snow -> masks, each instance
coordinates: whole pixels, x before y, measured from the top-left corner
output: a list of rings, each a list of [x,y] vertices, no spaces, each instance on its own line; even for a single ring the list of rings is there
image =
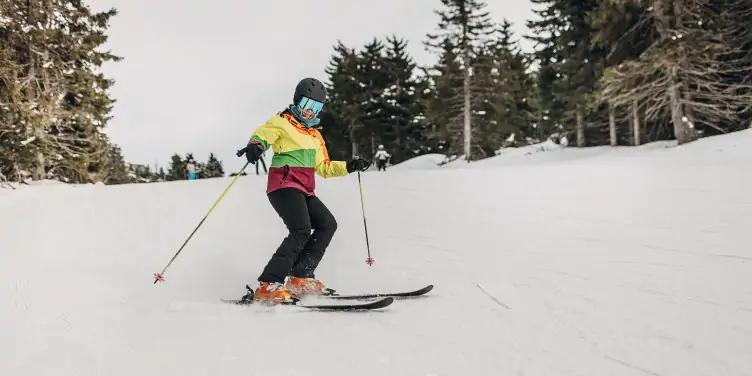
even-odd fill
[[[569,147],[563,147],[549,140],[541,143],[520,147],[504,148],[498,151],[498,155],[469,164],[465,161],[463,156],[443,166],[444,170],[459,168],[466,169],[489,168],[521,165],[525,166],[545,164],[564,164],[581,161],[591,164],[617,165],[633,160],[637,163],[645,163],[646,158],[656,163],[687,168],[697,165],[718,166],[723,169],[730,165],[740,166],[752,164],[752,129],[725,135],[702,139],[677,149],[676,141],[662,141],[645,144],[637,147],[627,146],[612,147],[608,146],[577,148],[571,141]]]
[[[21,143],[24,147],[25,146],[30,143],[34,141],[37,138],[34,136],[32,136],[26,139],[27,140],[21,141]]]
[[[405,170],[415,170],[438,169],[441,162],[445,160],[445,156],[442,154],[437,154],[433,153],[431,154],[427,154],[417,157],[408,160],[390,167],[389,166],[389,170],[398,170],[396,171]]]
[[[160,271],[232,179],[228,178],[119,186],[40,184],[0,190],[0,226],[3,230],[0,257],[0,374],[5,375],[474,375],[662,375],[752,375],[752,259],[750,221],[752,217],[752,133],[740,132],[706,139],[678,148],[666,143],[634,148],[559,149],[519,156],[501,154],[484,163],[455,163],[443,167],[407,168],[361,174],[374,266],[367,265],[357,176],[317,181],[319,195],[339,220],[338,231],[318,271],[318,277],[344,293],[413,288],[432,282],[437,287],[423,299],[397,301],[385,310],[363,313],[310,312],[288,307],[271,310],[223,305],[217,299],[242,295],[244,283],[252,283],[286,232],[264,195],[265,175],[241,177],[168,270],[163,284],[152,285],[152,273]]]

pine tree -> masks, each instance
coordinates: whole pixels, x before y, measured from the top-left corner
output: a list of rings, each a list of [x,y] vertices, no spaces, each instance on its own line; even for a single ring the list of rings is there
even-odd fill
[[[593,92],[598,78],[602,75],[600,61],[604,56],[603,51],[591,42],[595,32],[588,21],[588,15],[597,9],[599,0],[562,0],[562,17],[566,20],[567,26],[560,34],[560,43],[564,46],[562,52],[564,59],[560,65],[562,77],[558,82],[561,87],[558,92],[566,93],[564,101],[570,121],[568,123],[574,123],[577,145],[583,148],[586,144],[586,121],[592,122],[597,115],[595,109],[588,107],[590,100],[589,94]]]
[[[748,75],[749,59],[747,52],[740,49],[748,30],[748,21],[741,21],[738,15],[748,11],[749,1],[728,1],[696,0],[689,2],[678,0],[622,0],[623,3],[641,6],[647,10],[641,14],[640,22],[651,26],[655,39],[648,49],[638,58],[608,69],[602,80],[603,87],[601,93],[605,100],[616,106],[626,106],[637,102],[648,121],[656,121],[667,117],[672,125],[673,135],[681,146],[698,138],[698,129],[707,128],[724,131],[724,124],[734,124],[740,121],[740,109],[749,108],[752,101],[751,86],[743,81],[727,79],[735,75],[741,76]]]
[[[113,101],[106,92],[114,82],[94,71],[106,61],[120,61],[120,57],[97,49],[108,40],[105,34],[109,20],[117,13],[114,9],[100,13],[93,13],[81,1],[69,0],[24,3],[15,1],[0,3],[0,19],[7,20],[0,27],[0,107],[3,111],[0,121],[0,140],[8,147],[0,152],[0,161],[6,170],[9,165],[34,179],[55,178],[72,182],[102,181],[109,172],[103,169],[109,157],[109,140],[102,132],[108,120]]]
[[[431,147],[427,144],[424,134],[425,129],[423,94],[427,84],[417,76],[417,66],[407,51],[408,42],[403,39],[392,36],[387,38],[387,44],[385,54],[385,64],[384,68],[389,80],[389,86],[382,95],[386,102],[385,111],[387,115],[386,123],[379,135],[380,141],[390,153],[392,163],[397,163],[429,151]]]
[[[168,168],[168,171],[166,175],[166,181],[186,180],[188,177],[187,166],[186,168],[187,161],[182,159],[178,153],[172,155],[170,165]]]
[[[592,44],[603,51],[603,56],[598,62],[602,78],[605,69],[616,67],[626,61],[638,59],[657,38],[656,34],[649,24],[641,21],[641,14],[647,10],[640,5],[621,2],[601,2],[597,8],[589,14],[589,21],[593,30],[596,30],[592,36]],[[606,103],[608,110],[611,145],[615,146],[621,143],[637,145],[641,144],[644,124],[641,120],[637,101],[633,101],[627,105],[618,106],[614,103]],[[593,98],[594,105],[602,105],[602,81],[600,77]],[[618,125],[629,124],[626,128]]]
[[[729,54],[727,58],[732,61],[731,65],[735,67],[735,72],[730,72],[724,76],[724,81],[731,84],[741,83],[743,86],[737,91],[740,96],[748,98],[752,95],[752,54],[752,32],[748,26],[750,18],[752,20],[752,0],[739,0],[737,1],[731,1],[732,5],[726,8],[727,16],[731,30],[727,32],[728,37],[737,41],[738,50],[734,53]],[[744,129],[752,128],[752,101],[748,101],[746,106],[737,108],[740,121],[728,123],[724,128],[728,131],[736,131]]]
[[[143,183],[152,182],[156,180],[155,174],[151,170],[150,166],[146,165],[133,164],[129,164],[129,170],[131,181],[135,183]]]
[[[195,179],[203,179],[208,178],[207,172],[206,169],[206,164],[203,162],[199,161],[195,161],[194,164],[195,171],[196,175]]]
[[[472,120],[473,112],[472,103],[474,94],[486,92],[489,87],[480,87],[472,81],[473,68],[472,64],[484,42],[483,38],[490,33],[492,27],[489,14],[485,9],[485,2],[478,0],[440,0],[446,9],[434,11],[440,17],[438,34],[429,34],[426,45],[442,55],[446,54],[446,48],[450,46],[455,47],[457,60],[462,68],[462,96],[455,95],[450,100],[455,107],[457,102],[462,103],[463,113],[463,150],[467,162],[474,160],[472,151],[473,147]],[[441,77],[454,81],[455,77],[442,76]]]
[[[127,166],[122,154],[121,149],[115,144],[109,146],[108,161],[100,170],[108,172],[103,180],[107,184],[124,184],[132,182]]]
[[[387,127],[393,129],[389,118],[387,97],[390,80],[384,55],[384,46],[382,42],[374,38],[371,42],[367,43],[360,52],[356,78],[361,89],[361,99],[357,119],[358,123],[363,125],[362,132],[358,138],[360,142],[358,146],[359,150],[368,150],[369,153],[362,152],[363,155],[373,155],[376,151],[376,141]]]
[[[362,125],[358,121],[360,114],[360,107],[363,96],[363,91],[358,80],[358,70],[359,58],[355,51],[338,41],[326,70],[328,78],[327,87],[328,102],[321,115],[322,133],[326,139],[331,158],[338,159],[344,159],[348,156],[343,153],[344,150],[350,149],[350,156],[359,155],[359,141],[357,135],[362,130]]]
[[[426,120],[428,129],[427,136],[434,146],[435,150],[446,155],[451,158],[463,152],[463,113],[464,102],[460,100],[463,88],[463,72],[458,58],[456,45],[449,39],[445,39],[438,62],[433,66],[424,69],[427,79],[428,87],[425,93]]]
[[[477,117],[480,130],[480,138],[479,143],[486,155],[493,155],[508,139],[513,144],[520,140],[526,140],[532,133],[530,127],[534,118],[528,99],[531,93],[528,85],[529,78],[526,72],[528,65],[517,43],[513,38],[511,29],[512,25],[507,19],[495,28],[494,38],[489,42],[480,56],[481,62],[477,65],[482,68],[477,73],[477,79],[486,81],[488,86],[494,88],[482,96],[482,103],[477,104],[481,110]]]
[[[209,157],[206,163],[204,170],[204,175],[206,178],[210,178],[223,177],[225,175],[221,160],[220,162],[213,153],[210,153]]]
[[[540,98],[544,107],[544,124],[568,131],[575,129],[578,147],[586,146],[585,125],[591,100],[589,95],[594,89],[595,84],[600,76],[599,61],[603,55],[597,46],[590,41],[595,32],[588,21],[588,15],[596,9],[599,2],[595,0],[531,0],[536,4],[545,6],[544,10],[535,10],[542,20],[528,22],[528,26],[535,31],[536,36],[530,38],[539,46],[536,54],[541,66],[539,72]],[[552,117],[554,123],[545,124]],[[574,128],[568,124],[575,124]]]
[[[47,9],[27,6],[21,2],[0,2],[0,17],[3,21],[1,32],[2,38],[2,58],[0,72],[3,91],[2,95],[3,123],[0,129],[3,147],[0,151],[4,166],[25,177],[30,175],[35,180],[46,178],[47,166],[48,146],[44,139],[50,118],[57,115],[59,111],[57,99],[64,90],[62,75],[54,64],[50,64],[50,52],[45,46],[45,39],[53,39],[53,29],[47,25],[57,21],[37,22],[42,20],[39,15],[45,15]],[[57,36],[52,42],[61,42]],[[60,31],[59,35],[64,37],[64,33]]]
[[[562,128],[565,121],[565,99],[566,93],[560,93],[558,82],[561,78],[560,67],[561,63],[564,59],[560,36],[566,25],[565,20],[562,16],[559,2],[555,0],[531,0],[532,3],[538,6],[542,6],[542,9],[534,9],[533,12],[538,16],[539,20],[528,20],[526,24],[533,34],[525,37],[535,43],[535,50],[533,54],[538,67],[535,77],[536,87],[535,99],[537,104],[536,127],[536,138],[541,138]]]
[[[90,181],[99,181],[109,172],[96,170],[97,161],[106,158],[109,141],[103,136],[102,132],[107,122],[111,119],[110,112],[115,101],[107,93],[114,81],[101,74],[94,71],[104,63],[110,61],[119,61],[123,59],[108,52],[100,52],[95,49],[107,41],[105,32],[110,18],[117,14],[115,10],[97,14],[91,14],[90,10],[79,1],[68,2],[77,10],[67,25],[74,40],[73,48],[69,51],[68,60],[77,62],[75,71],[67,77],[67,91],[64,98],[64,107],[73,114],[68,122],[59,122],[52,127],[61,135],[53,139],[65,149],[72,149],[72,157],[65,160],[75,162],[70,164],[70,168],[80,173],[86,172],[89,174],[84,179]],[[67,141],[71,137],[75,137],[76,141]]]
[[[473,143],[476,147],[477,159],[482,159],[494,155],[497,148],[501,145],[505,132],[511,131],[501,126],[500,122],[504,122],[506,109],[499,106],[503,104],[501,99],[505,94],[503,90],[504,83],[501,77],[500,63],[496,46],[491,39],[480,47],[472,63],[473,69],[473,82],[489,89],[481,92],[476,92],[471,101],[473,112],[471,112]]]

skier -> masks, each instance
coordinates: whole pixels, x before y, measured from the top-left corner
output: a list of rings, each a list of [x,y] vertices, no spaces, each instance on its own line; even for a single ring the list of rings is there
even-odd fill
[[[188,172],[188,179],[191,180],[195,180],[196,176],[195,165],[193,161],[194,160],[189,160],[186,166],[186,168]]]
[[[326,89],[320,81],[314,78],[305,78],[296,85],[292,104],[272,117],[255,131],[246,147],[237,152],[238,156],[245,155],[250,163],[255,164],[263,153],[271,146],[274,152],[269,170],[266,193],[271,205],[283,221],[289,233],[276,250],[258,278],[259,285],[255,291],[244,296],[243,301],[251,299],[265,303],[289,302],[309,294],[324,294],[332,291],[314,277],[314,272],[323,256],[337,228],[337,223],[333,215],[315,194],[315,173],[324,178],[344,176],[355,171],[366,171],[370,166],[370,161],[356,157],[349,161],[330,161],[324,140],[316,127],[320,121],[318,117],[326,101]]]
[[[379,172],[383,169],[385,172],[388,159],[391,157],[384,149],[384,145],[380,145],[379,144],[377,153],[375,155],[374,159],[377,159],[377,164]]]

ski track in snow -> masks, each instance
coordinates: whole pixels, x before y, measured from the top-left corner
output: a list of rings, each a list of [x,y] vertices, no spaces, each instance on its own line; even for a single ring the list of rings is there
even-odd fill
[[[366,213],[374,265],[365,265],[366,249],[356,176],[319,181],[318,194],[336,216],[340,227],[316,275],[343,294],[411,289],[432,283],[436,288],[421,299],[399,300],[384,310],[369,312],[311,312],[291,307],[236,307],[220,303],[218,298],[242,296],[246,282],[255,287],[255,278],[286,232],[264,195],[265,177],[242,176],[166,273],[166,283],[152,285],[152,274],[161,270],[231,179],[104,187],[54,184],[0,190],[0,225],[4,232],[0,260],[0,375],[422,375],[661,375],[752,375],[752,233],[749,229],[752,207],[751,133],[740,133],[698,141],[686,149],[562,150],[522,157],[502,156],[465,167],[457,162],[438,169],[418,160],[409,168],[363,174]]]

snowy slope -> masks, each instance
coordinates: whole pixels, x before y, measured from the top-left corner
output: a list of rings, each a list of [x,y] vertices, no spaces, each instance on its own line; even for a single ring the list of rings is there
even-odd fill
[[[639,160],[647,158],[658,163],[689,166],[700,164],[715,166],[719,163],[737,165],[749,165],[752,161],[752,153],[749,148],[752,147],[752,129],[720,136],[705,138],[676,149],[676,141],[665,141],[649,143],[636,147],[626,146],[612,147],[608,146],[579,148],[571,146],[565,148],[550,141],[538,144],[515,148],[502,149],[500,155],[468,164],[461,158],[442,167],[447,169],[460,168],[481,168],[507,166],[521,164],[525,165],[554,163],[559,164],[571,162],[577,162],[582,159],[586,163],[609,163],[621,164],[635,158]]]
[[[114,376],[217,375],[610,375],[752,375],[752,197],[752,169],[748,168],[752,149],[748,131],[682,147],[606,150],[588,156],[580,150],[560,150],[503,162],[503,156],[465,168],[394,169],[363,174],[364,190],[374,265],[367,267],[357,176],[319,182],[319,194],[338,218],[340,228],[317,275],[344,293],[437,285],[425,299],[400,301],[381,311],[366,313],[323,313],[281,308],[274,311],[223,305],[217,299],[242,295],[244,283],[252,283],[285,233],[264,195],[264,175],[242,177],[166,274],[166,283],[152,285],[152,273],[159,272],[228,183],[230,178],[129,186],[72,186],[56,184],[0,190],[0,279],[0,375],[110,375]],[[717,165],[740,159],[739,165]]]
[[[420,170],[435,169],[440,167],[439,164],[445,160],[445,156],[441,154],[428,154],[420,156],[405,161],[389,167],[390,170],[396,169],[399,170]],[[372,169],[378,170],[374,166]]]

